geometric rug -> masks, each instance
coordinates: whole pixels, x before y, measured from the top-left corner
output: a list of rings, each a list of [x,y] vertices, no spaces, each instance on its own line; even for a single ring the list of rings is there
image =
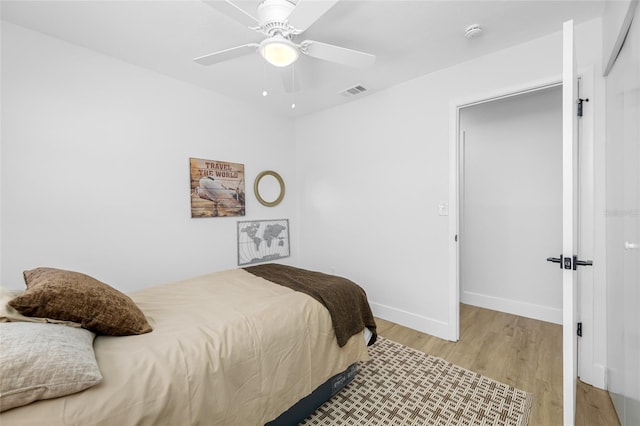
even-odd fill
[[[453,364],[443,359],[435,357],[378,336],[377,342],[369,348],[370,361],[359,363],[358,372],[353,381],[303,421],[300,425],[347,425],[351,426],[370,425],[374,426],[437,425],[472,425],[527,426],[533,400],[531,394]]]

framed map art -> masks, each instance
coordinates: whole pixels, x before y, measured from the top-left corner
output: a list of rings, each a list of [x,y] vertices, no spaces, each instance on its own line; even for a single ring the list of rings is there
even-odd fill
[[[256,263],[272,261],[290,256],[289,227],[289,223],[288,219],[278,219],[276,220],[264,220],[240,221],[237,223],[238,229],[238,266],[247,265]]]

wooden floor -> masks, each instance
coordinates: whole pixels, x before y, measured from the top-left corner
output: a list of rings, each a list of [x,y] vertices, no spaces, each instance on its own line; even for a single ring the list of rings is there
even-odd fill
[[[455,343],[435,337],[377,318],[378,334],[389,339],[444,359],[460,366],[531,393],[534,397],[529,426],[549,426],[562,425],[562,326],[555,324],[461,304],[460,309],[460,340]],[[579,382],[577,392],[577,402],[576,425],[608,426],[620,424],[607,392]]]

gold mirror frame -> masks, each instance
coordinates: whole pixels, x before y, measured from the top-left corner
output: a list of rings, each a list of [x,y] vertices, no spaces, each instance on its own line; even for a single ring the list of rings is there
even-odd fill
[[[277,205],[281,202],[284,197],[285,193],[285,185],[283,180],[281,176],[275,171],[267,170],[259,173],[254,182],[254,193],[259,202],[263,205],[268,207],[272,207]],[[266,176],[270,176],[274,177],[277,181],[280,187],[280,192],[278,197],[273,201],[267,201],[263,199],[259,192],[259,186],[261,179]]]

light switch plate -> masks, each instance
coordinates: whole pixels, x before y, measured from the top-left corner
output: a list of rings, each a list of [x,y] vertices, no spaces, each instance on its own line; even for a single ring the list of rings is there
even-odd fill
[[[439,216],[448,216],[449,212],[449,207],[447,202],[442,202],[438,204],[438,212]]]

